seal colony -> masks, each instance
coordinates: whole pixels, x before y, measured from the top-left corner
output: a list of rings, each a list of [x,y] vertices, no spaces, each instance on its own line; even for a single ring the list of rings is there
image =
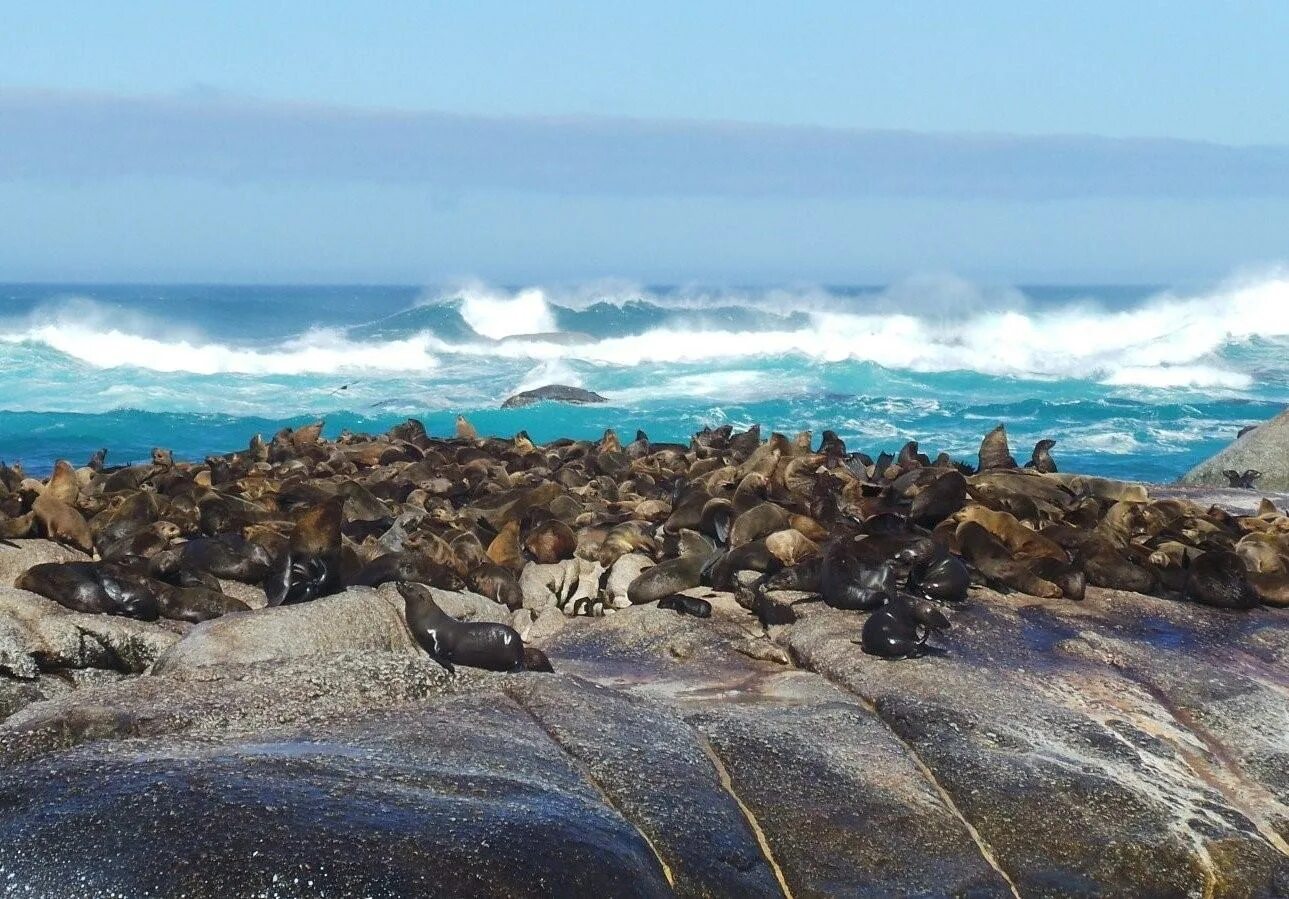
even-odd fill
[[[186,464],[159,448],[145,464],[108,468],[102,450],[79,470],[62,460],[44,482],[0,463],[0,536],[43,536],[88,554],[86,560],[37,564],[20,575],[14,585],[78,611],[199,622],[232,613],[255,614],[246,603],[225,593],[224,581],[262,586],[270,606],[307,602],[351,587],[397,583],[412,636],[436,662],[505,671],[550,670],[549,661],[508,625],[457,621],[439,609],[426,587],[474,591],[511,610],[520,608],[526,588],[550,589],[565,614],[601,615],[646,602],[701,620],[712,613],[702,591],[728,591],[766,627],[794,621],[796,603],[819,602],[856,613],[861,651],[893,659],[925,654],[930,636],[951,628],[946,611],[962,605],[973,583],[1049,598],[1082,599],[1087,584],[1231,609],[1289,605],[1289,516],[1264,499],[1257,515],[1241,516],[1175,499],[1152,499],[1143,486],[1059,472],[1046,439],[1023,466],[1015,461],[1002,424],[984,437],[974,465],[941,453],[932,459],[913,442],[876,458],[848,450],[836,433],[761,436],[761,429],[704,428],[686,444],[653,442],[642,431],[624,445],[611,429],[598,441],[558,440],[540,446],[522,431],[510,439],[481,437],[461,418],[453,438],[434,437],[412,419],[379,436],[344,432],[334,441],[322,439],[322,422],[252,440],[245,450]]]

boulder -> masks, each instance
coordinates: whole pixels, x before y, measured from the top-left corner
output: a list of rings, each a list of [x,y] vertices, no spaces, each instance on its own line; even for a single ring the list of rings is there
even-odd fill
[[[1254,490],[1277,491],[1289,491],[1289,408],[1272,419],[1239,437],[1219,453],[1198,465],[1180,479],[1182,484],[1225,487],[1230,484],[1223,471],[1230,470],[1242,473],[1250,469],[1261,472],[1261,476],[1254,481]]]
[[[52,601],[29,592],[9,587],[0,587],[0,673],[23,679],[35,678],[41,671],[94,668],[140,673],[180,639],[186,626],[176,622],[145,622],[125,617],[74,612]]]
[[[557,402],[576,405],[604,403],[609,402],[606,398],[594,392],[582,388],[564,385],[547,385],[537,388],[521,392],[506,399],[502,404],[503,409],[524,407],[541,402]]]
[[[29,568],[37,564],[76,561],[88,561],[90,557],[75,549],[45,539],[21,539],[9,541],[0,541],[0,587],[12,587],[19,576]]]
[[[157,660],[153,671],[164,673],[215,665],[232,665],[358,651],[376,651],[415,654],[422,652],[406,625],[402,600],[394,590],[354,587],[336,595],[305,603],[232,614],[196,625],[191,632]]]

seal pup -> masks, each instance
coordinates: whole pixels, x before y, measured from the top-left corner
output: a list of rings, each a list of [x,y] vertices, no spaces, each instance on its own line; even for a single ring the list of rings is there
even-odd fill
[[[450,673],[459,665],[503,672],[525,670],[525,647],[517,631],[508,625],[489,622],[461,622],[444,613],[435,602],[428,588],[422,585],[408,582],[399,582],[396,587],[405,600],[405,616],[409,628],[418,642],[430,656]]]
[[[917,600],[898,593],[890,602],[873,612],[866,621],[861,632],[861,647],[865,653],[888,659],[898,659],[914,657],[923,653],[929,632],[949,628],[949,621],[927,600]]]
[[[914,545],[901,554],[901,561],[910,562],[905,588],[908,592],[938,601],[956,603],[966,599],[970,585],[970,572],[965,564],[940,544],[929,540],[924,543]]]
[[[675,594],[664,597],[658,601],[658,608],[673,610],[679,614],[702,618],[710,618],[712,611],[712,604],[706,600],[681,594]]]
[[[826,546],[820,566],[819,577],[819,591],[824,602],[831,607],[846,610],[869,611],[883,606],[895,593],[896,579],[893,566],[887,562],[872,566],[864,564],[849,552],[849,547],[841,540],[834,540]]]

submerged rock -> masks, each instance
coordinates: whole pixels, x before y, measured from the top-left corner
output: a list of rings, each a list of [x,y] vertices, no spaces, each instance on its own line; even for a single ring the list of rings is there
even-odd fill
[[[564,385],[548,385],[518,393],[506,399],[500,408],[519,408],[542,402],[558,402],[575,405],[604,403],[609,402],[606,398],[594,392],[582,388]]]

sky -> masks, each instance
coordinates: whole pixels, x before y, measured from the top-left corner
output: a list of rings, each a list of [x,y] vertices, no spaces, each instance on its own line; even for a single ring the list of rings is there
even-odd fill
[[[1182,283],[1287,261],[1289,227],[1289,4],[1271,2],[1003,3],[494,3],[0,3],[0,280],[86,281],[431,282],[472,277],[509,284],[623,278],[656,283],[875,283],[932,270],[997,281]]]

